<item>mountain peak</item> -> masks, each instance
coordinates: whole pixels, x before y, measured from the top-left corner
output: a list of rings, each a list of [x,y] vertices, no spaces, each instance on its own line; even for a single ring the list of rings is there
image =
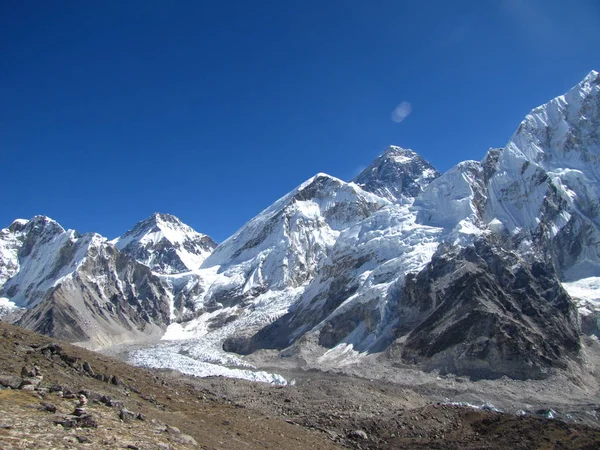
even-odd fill
[[[391,145],[352,181],[359,185],[362,189],[392,201],[407,200],[417,197],[429,183],[439,176],[439,172],[427,161],[411,149],[405,149],[398,146]]]
[[[8,228],[9,231],[14,232],[18,232],[23,230],[29,222],[29,220],[23,219],[15,219]]]
[[[150,219],[158,223],[164,222],[174,224],[183,225],[183,224],[179,218],[173,215],[166,213],[155,212],[148,220]]]
[[[507,146],[507,156],[513,155],[519,159],[524,159],[539,166],[545,170],[552,172],[556,170],[571,169],[589,172],[590,166],[600,167],[600,147],[597,136],[600,119],[600,74],[596,71],[591,71],[586,77],[567,92],[532,110],[521,123]],[[600,179],[594,172],[594,178]]]
[[[60,234],[65,232],[65,230],[59,223],[47,216],[41,215],[36,215],[30,220],[25,223],[21,222],[23,230],[33,231],[35,235],[36,234],[48,233],[53,234]],[[17,221],[16,221],[10,226],[14,226]]]
[[[197,269],[217,245],[209,236],[197,232],[174,215],[156,212],[146,219],[139,222],[130,230],[122,236],[112,241],[120,251],[130,255],[143,264],[151,268],[157,273],[179,273]]]
[[[413,158],[414,157],[419,156],[416,152],[411,149],[409,149],[394,145],[389,145],[386,149],[382,154],[383,155],[404,155],[409,158]]]
[[[587,76],[583,79],[582,84],[587,83],[599,83],[600,81],[600,72],[599,72],[595,70],[591,70]]]

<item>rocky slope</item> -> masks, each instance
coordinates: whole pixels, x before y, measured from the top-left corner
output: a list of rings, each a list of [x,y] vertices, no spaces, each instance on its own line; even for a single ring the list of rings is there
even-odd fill
[[[577,358],[581,347],[578,332],[578,319],[576,309],[558,280],[552,266],[541,260],[529,265],[513,252],[509,252],[484,240],[479,240],[467,248],[441,246],[422,272],[407,277],[398,308],[398,324],[395,341],[388,351],[389,357],[419,364],[425,369],[437,369],[444,373],[452,373],[469,376],[474,379],[495,378],[507,375],[515,379],[545,378],[553,367],[566,368],[568,358]]]
[[[234,449],[277,448],[304,449],[308,448],[405,449],[440,448],[448,449],[555,448],[596,448],[600,442],[600,430],[588,426],[539,417],[532,411],[524,411],[518,416],[497,412],[489,405],[482,409],[461,405],[435,402],[413,389],[383,382],[342,376],[334,377],[308,372],[301,375],[296,385],[284,387],[220,378],[187,377],[175,372],[155,371],[133,367],[114,359],[15,327],[0,322],[0,448],[127,448],[148,449],[229,448]]]
[[[236,448],[255,449],[268,447],[297,449],[312,448],[340,448],[332,442],[327,434],[285,422],[284,417],[269,417],[217,395],[209,389],[192,386],[193,379],[180,376],[174,378],[166,374],[133,367],[111,358],[35,334],[23,329],[0,323],[0,449],[21,448],[51,449],[56,448],[111,448],[150,449]]]

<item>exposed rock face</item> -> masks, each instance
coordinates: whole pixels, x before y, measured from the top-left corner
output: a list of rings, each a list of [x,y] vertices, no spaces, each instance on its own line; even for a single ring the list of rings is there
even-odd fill
[[[428,162],[412,150],[391,145],[385,152],[376,159],[352,181],[359,185],[362,189],[392,201],[401,201],[414,198],[420,194],[428,184],[441,174]]]
[[[183,224],[177,217],[167,214],[155,213],[150,217],[138,223],[135,227],[113,242],[120,251],[131,256],[139,262],[149,267],[155,272],[162,274],[175,274],[198,269],[202,263],[212,252],[217,245],[209,236],[197,232],[187,225]]]
[[[576,308],[559,282],[551,265],[540,261],[529,264],[516,255],[484,240],[478,240],[471,246],[464,249],[442,245],[427,266],[419,274],[407,276],[398,311],[397,339],[388,352],[389,357],[420,364],[424,368],[471,376],[473,378],[496,378],[505,375],[519,379],[544,378],[552,367],[565,367],[566,357],[576,357],[580,348],[578,319]]]
[[[148,268],[119,251],[98,234],[80,235],[73,231],[65,231],[58,223],[44,216],[37,216],[24,225],[3,230],[3,238],[7,241],[14,243],[19,270],[0,288],[0,296],[8,297],[18,306],[27,310],[17,323],[33,330],[95,348],[130,341],[146,339],[151,336],[159,337],[170,321],[169,294],[158,277]]]

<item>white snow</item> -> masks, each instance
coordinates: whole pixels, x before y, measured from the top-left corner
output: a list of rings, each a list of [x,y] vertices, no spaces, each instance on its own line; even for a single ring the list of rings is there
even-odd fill
[[[9,299],[5,297],[0,297],[0,318],[18,309],[19,309],[16,304]]]
[[[571,282],[562,282],[563,286],[572,297],[596,303],[600,306],[600,277],[590,277]]]
[[[576,281],[568,282],[563,282],[562,284],[565,289],[574,300],[578,306],[579,313],[584,316],[587,316],[593,313],[600,313],[600,277],[588,277]]]
[[[6,229],[2,229],[0,232],[0,289],[4,284],[4,283],[18,272],[20,268],[18,256],[18,252],[22,245],[21,233],[13,233]]]
[[[391,157],[394,161],[400,164],[404,164],[409,163],[414,159],[406,155],[395,155]]]
[[[495,412],[503,412],[503,411],[495,407],[492,403],[488,402],[484,402],[483,404],[478,405],[467,402],[445,402],[444,405],[455,406],[466,407],[474,409],[490,411]],[[553,417],[548,417],[551,418]]]
[[[163,240],[168,242],[167,248],[173,248],[175,252],[188,271],[197,270],[210,254],[212,249],[202,247],[199,243],[206,235],[197,232],[173,216],[156,213],[150,218],[140,223],[122,236],[111,241],[118,249],[122,250],[132,245],[150,249],[146,258],[137,260],[152,269],[159,252],[155,249]],[[170,273],[175,273],[176,269],[167,269]]]
[[[213,363],[202,361],[187,355],[184,349],[180,349],[176,352],[173,347],[154,346],[151,351],[141,350],[133,353],[130,357],[130,362],[138,366],[156,368],[174,369],[186,374],[200,377],[221,376],[233,378],[244,379],[252,381],[269,383],[279,385],[287,385],[288,381],[281,375],[264,371],[251,370],[253,368],[233,368],[225,367],[220,360]]]

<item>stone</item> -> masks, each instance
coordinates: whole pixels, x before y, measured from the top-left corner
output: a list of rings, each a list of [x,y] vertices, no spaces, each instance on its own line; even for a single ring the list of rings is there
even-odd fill
[[[116,400],[113,399],[105,395],[101,397],[100,397],[99,401],[107,406],[112,407],[119,408],[123,408],[123,402]]]
[[[43,410],[51,413],[55,413],[57,411],[57,407],[53,404],[49,403],[42,403],[42,408]]]
[[[91,366],[88,361],[84,361],[82,366],[83,370],[91,376],[94,377],[95,375],[95,374]]]
[[[90,414],[83,416],[77,420],[77,426],[84,428],[97,428],[98,426],[97,422],[96,421]]]
[[[35,377],[31,377],[23,378],[20,388],[22,388],[27,385],[31,385],[35,388],[36,387],[40,384],[42,380],[42,376],[33,376]]]
[[[127,422],[131,421],[132,419],[136,418],[136,414],[124,408],[122,408],[119,412],[119,417],[122,421]]]
[[[182,433],[180,433],[171,438],[175,441],[184,445],[197,446],[197,443],[193,437],[189,435]]]
[[[74,409],[73,415],[80,417],[87,415],[87,411],[85,408],[81,407],[78,407]]]
[[[362,430],[354,430],[348,433],[348,437],[358,439],[366,440],[369,438],[368,437],[367,433]]]
[[[0,374],[0,385],[13,389],[18,389],[23,381],[21,377],[9,374]]]

